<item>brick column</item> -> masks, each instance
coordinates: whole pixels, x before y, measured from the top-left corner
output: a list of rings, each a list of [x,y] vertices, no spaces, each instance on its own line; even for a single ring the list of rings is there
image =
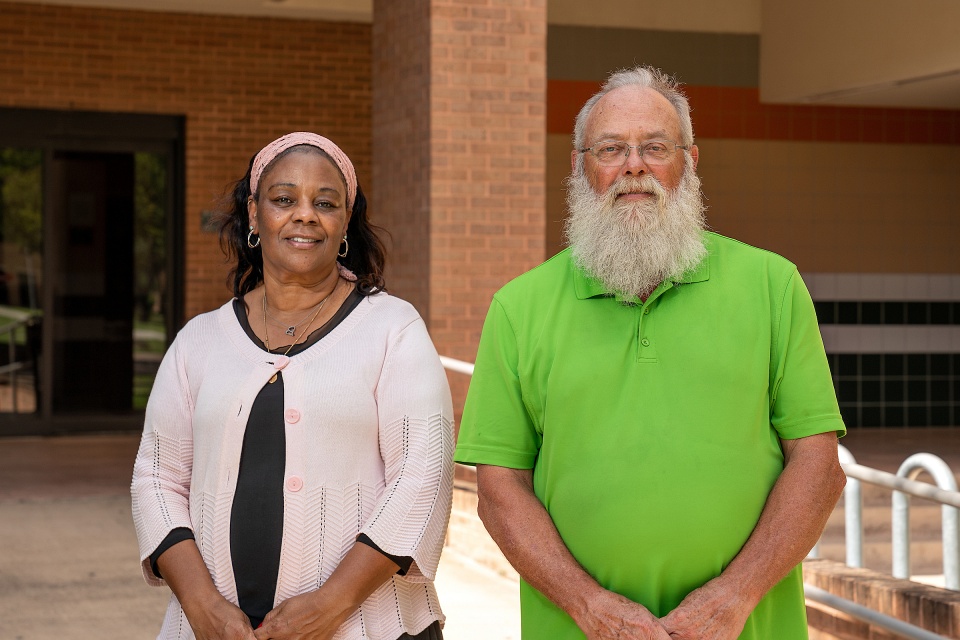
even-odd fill
[[[373,35],[373,217],[393,234],[387,278],[391,291],[417,305],[441,354],[473,362],[483,321],[493,293],[508,280],[542,262],[545,250],[546,0],[375,0]],[[451,374],[455,404],[460,410],[466,385],[465,377]]]

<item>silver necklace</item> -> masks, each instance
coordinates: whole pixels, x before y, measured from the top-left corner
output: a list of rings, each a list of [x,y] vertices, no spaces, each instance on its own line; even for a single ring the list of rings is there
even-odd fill
[[[266,293],[264,293],[263,308],[265,316],[274,322],[278,326],[284,328],[284,333],[293,338],[296,334],[296,329],[309,318],[314,317],[314,311],[317,309],[311,309],[310,312],[299,321],[291,326],[274,317],[266,311]],[[326,300],[326,296],[317,306],[322,307],[322,306]]]

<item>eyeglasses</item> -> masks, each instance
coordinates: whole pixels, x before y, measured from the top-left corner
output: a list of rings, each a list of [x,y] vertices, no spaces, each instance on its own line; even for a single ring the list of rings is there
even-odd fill
[[[680,145],[670,141],[656,140],[651,140],[637,145],[630,145],[620,141],[602,141],[595,144],[591,147],[579,150],[580,154],[589,152],[595,156],[599,164],[605,166],[618,166],[625,162],[631,149],[636,149],[645,163],[652,166],[667,164],[672,158],[677,149],[689,150],[690,145]]]

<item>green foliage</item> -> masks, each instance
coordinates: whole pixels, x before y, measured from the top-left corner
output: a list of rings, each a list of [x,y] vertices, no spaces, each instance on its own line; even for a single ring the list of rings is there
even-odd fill
[[[135,156],[135,183],[134,200],[135,214],[134,237],[134,266],[135,272],[134,295],[138,319],[146,321],[155,313],[163,313],[164,293],[166,286],[166,162],[163,156],[138,152]]]
[[[27,252],[36,253],[42,250],[42,185],[41,181],[42,159],[40,150],[29,150],[6,148],[0,150],[0,212],[2,240],[20,245]]]

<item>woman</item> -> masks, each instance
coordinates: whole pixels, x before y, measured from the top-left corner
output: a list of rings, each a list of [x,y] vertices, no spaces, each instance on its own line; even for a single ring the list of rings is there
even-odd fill
[[[235,298],[218,310],[198,316],[184,327],[166,354],[152,390],[132,484],[133,508],[144,575],[149,585],[169,584],[173,594],[159,638],[240,639],[438,639],[443,618],[433,584],[450,510],[452,487],[452,404],[445,376],[424,324],[412,306],[383,292],[383,247],[366,215],[366,203],[350,160],[334,143],[318,135],[300,132],[281,137],[260,151],[235,187],[221,226],[221,242],[237,260],[232,274]]]

